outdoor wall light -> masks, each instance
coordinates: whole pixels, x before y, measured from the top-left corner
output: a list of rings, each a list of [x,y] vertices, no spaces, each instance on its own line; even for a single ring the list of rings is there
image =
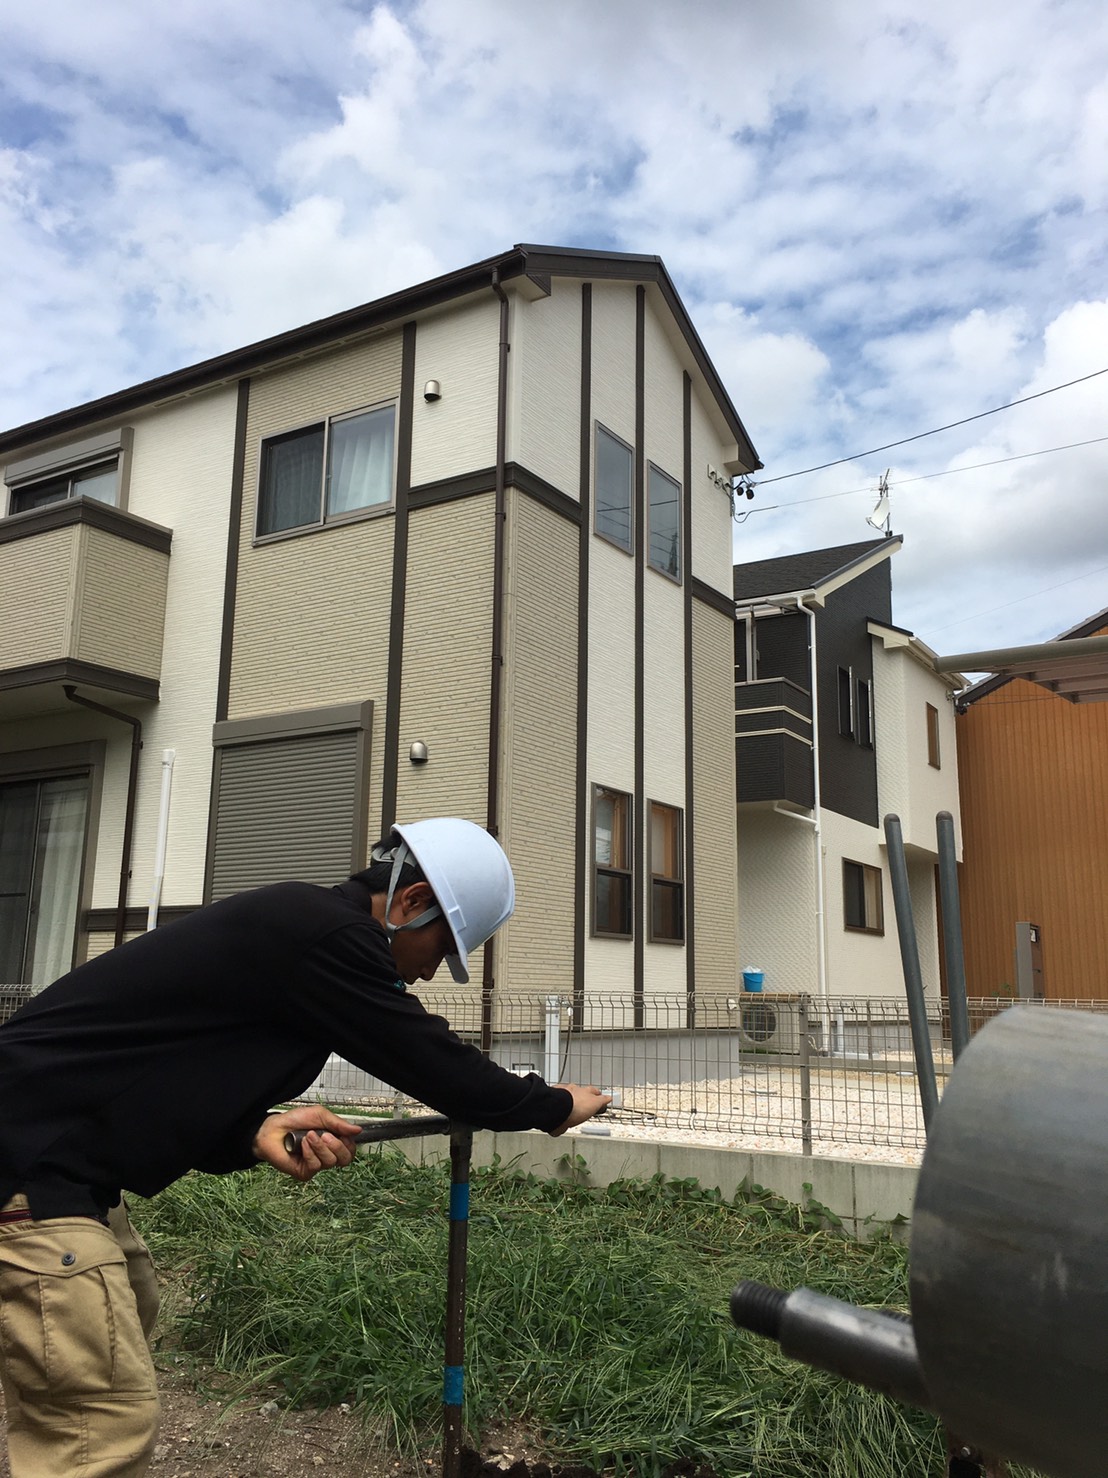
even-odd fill
[[[420,741],[415,741],[410,745],[409,756],[410,762],[414,765],[423,765],[427,763],[429,758],[428,748],[424,742]]]

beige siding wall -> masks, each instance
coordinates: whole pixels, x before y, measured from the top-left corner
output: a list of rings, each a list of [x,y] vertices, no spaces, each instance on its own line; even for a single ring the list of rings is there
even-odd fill
[[[229,713],[232,719],[369,699],[375,703],[375,723],[384,723],[394,534],[392,514],[336,525],[254,547],[260,446],[264,437],[332,415],[397,398],[400,387],[400,334],[391,333],[259,379],[251,388]],[[379,805],[382,762],[379,732],[371,742],[369,816]]]
[[[82,525],[78,528],[81,551],[71,592],[73,603],[71,653],[76,659],[153,678],[160,677],[169,555],[135,544],[103,530]]]
[[[709,464],[726,476],[722,463],[723,449],[705,408],[697,396],[694,382],[691,416],[691,452],[692,474],[690,494],[692,499],[693,547],[690,567],[694,577],[731,598],[733,591],[733,563],[737,556],[733,552],[733,541],[738,539],[741,551],[742,531],[732,521],[728,494],[708,479],[707,470]]]
[[[587,777],[590,788],[598,784],[633,794],[635,786],[635,723],[634,564],[630,557],[601,540],[593,537],[590,555]],[[631,991],[633,987],[633,954],[630,942],[586,937],[585,981],[588,991]],[[587,861],[591,862],[591,813],[586,822],[585,844]],[[591,918],[591,875],[586,902],[586,932]]]
[[[817,991],[818,964],[814,829],[763,810],[744,808],[738,814],[738,889],[739,893],[738,972],[749,965],[765,971],[767,990]]]
[[[694,600],[692,613],[693,665],[693,787],[696,825],[692,842],[695,865],[695,910],[688,927],[695,931],[696,982],[698,991],[731,990],[737,981],[736,936],[739,902],[737,894],[734,730],[733,639],[732,622],[724,615]]]
[[[72,586],[78,559],[80,526],[49,531],[0,546],[0,669],[54,660],[66,654]]]
[[[507,645],[502,791],[503,840],[515,870],[518,898],[517,913],[505,930],[499,983],[514,990],[571,995],[573,984],[576,726],[577,718],[577,528],[550,510],[515,492],[509,505]]]
[[[592,331],[592,416],[630,445],[634,444],[635,420],[635,321],[636,307],[635,288],[631,285],[603,283],[594,285]]]
[[[400,820],[447,814],[462,816],[484,826],[487,818],[487,775],[492,628],[493,496],[488,494],[413,512],[410,523],[403,675],[399,741],[398,816]],[[406,758],[413,740],[428,744],[429,763],[413,767]],[[379,725],[374,747],[377,752],[383,735]]]
[[[419,322],[416,338],[412,476],[413,487],[494,465],[496,450],[496,415],[499,351],[499,303],[491,291],[485,296]],[[423,399],[423,387],[429,378],[441,382],[441,400],[428,404]]]
[[[571,497],[579,497],[581,284],[555,280],[551,296],[528,303],[518,297],[513,299],[511,370],[512,390],[509,413],[509,456]]]
[[[89,661],[142,670],[127,659],[137,650],[152,675],[160,675],[160,701],[155,704],[123,704],[143,722],[129,905],[144,908],[151,897],[163,749],[176,751],[162,902],[167,906],[197,904],[201,898],[211,773],[211,738],[220,643],[236,406],[236,387],[228,386],[130,418],[134,433],[128,511],[173,531],[167,577],[165,556],[83,525],[1,547],[0,553],[32,546],[43,549],[67,597],[78,592],[78,551],[84,549],[77,656]],[[53,747],[95,738],[107,742],[103,782],[91,903],[96,909],[116,906],[130,748],[130,731],[116,721],[69,707],[39,720],[4,727],[3,748],[49,751]],[[51,581],[36,582],[38,613],[46,606],[50,621],[36,620],[35,629],[50,629],[60,594]],[[147,608],[156,600],[157,621],[135,614],[136,595]],[[164,640],[161,629],[161,604],[164,600]],[[0,617],[0,641],[8,623]],[[7,586],[0,574],[0,601]]]
[[[130,511],[172,529],[159,702],[144,714],[144,746],[137,803],[132,888],[132,905],[146,906],[152,889],[162,754],[168,747],[175,751],[162,903],[168,906],[198,904],[202,896],[212,762],[211,730],[214,719],[222,623],[237,396],[233,384],[136,419],[129,504]],[[109,906],[113,900],[112,866],[117,879],[119,839],[113,861],[98,861],[97,906]],[[105,795],[105,816],[121,816],[122,798],[110,803]],[[126,741],[116,740],[119,751],[126,752]]]

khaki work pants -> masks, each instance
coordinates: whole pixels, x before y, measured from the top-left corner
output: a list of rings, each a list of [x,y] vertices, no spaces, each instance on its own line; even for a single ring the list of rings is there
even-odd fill
[[[111,1212],[109,1228],[88,1217],[0,1223],[0,1369],[7,1408],[8,1441],[12,1478],[137,1478],[147,1472],[157,1435],[159,1406],[148,1341],[157,1311],[157,1287],[149,1254],[121,1205]],[[26,1208],[26,1198],[17,1195],[3,1209]]]

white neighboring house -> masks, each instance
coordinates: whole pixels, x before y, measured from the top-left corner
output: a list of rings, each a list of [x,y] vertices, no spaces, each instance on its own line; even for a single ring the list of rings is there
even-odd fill
[[[961,856],[953,700],[961,676],[937,672],[930,648],[891,621],[891,556],[900,548],[899,536],[735,566],[739,920],[740,963],[764,970],[766,992],[807,993],[815,1000],[849,996],[904,998],[904,986],[883,822],[888,813],[900,816],[925,992],[937,1003],[941,991],[936,816],[946,810],[955,818],[956,852]]]

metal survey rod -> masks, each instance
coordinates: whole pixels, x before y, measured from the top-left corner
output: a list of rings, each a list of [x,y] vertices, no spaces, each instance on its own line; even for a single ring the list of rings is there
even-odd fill
[[[359,1132],[352,1142],[358,1144],[413,1138],[437,1134],[450,1134],[452,1125],[450,1118],[440,1115],[423,1115],[407,1119],[359,1121]],[[308,1130],[294,1130],[285,1134],[283,1143],[287,1154],[296,1154]]]
[[[450,1131],[451,1177],[449,1215],[446,1315],[443,1382],[443,1415],[444,1437],[442,1465],[443,1478],[459,1478],[463,1445],[464,1357],[470,1162],[474,1130],[455,1124]]]
[[[913,1044],[922,1114],[926,1132],[938,1105],[935,1070],[927,1021],[923,982],[909,886],[900,817],[890,813],[884,819],[891,882]]]
[[[943,932],[943,943],[950,1014],[952,1055],[955,1063],[970,1040],[968,1008],[953,816],[949,812],[941,811],[936,816],[940,892]]]
[[[786,1355],[922,1409],[936,1410],[922,1378],[912,1323],[906,1316],[858,1307],[805,1288],[787,1292],[745,1279],[733,1289],[730,1301],[731,1317],[737,1326],[777,1341]]]

